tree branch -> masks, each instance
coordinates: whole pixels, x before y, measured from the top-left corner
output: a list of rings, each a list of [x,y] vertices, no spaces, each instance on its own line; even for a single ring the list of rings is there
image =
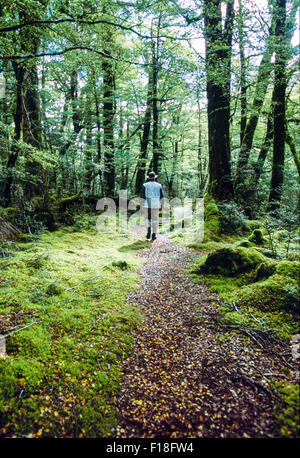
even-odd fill
[[[89,21],[78,18],[65,18],[63,19],[47,20],[35,21],[29,21],[22,23],[16,24],[9,26],[0,28],[0,33],[5,33],[21,29],[22,28],[30,26],[38,26],[54,24],[71,23],[90,25],[105,24],[116,27],[120,28],[123,30],[131,32],[142,38],[146,39],[150,39],[157,38],[152,35],[143,34],[139,32],[132,27],[127,26],[106,20],[103,19],[99,20],[93,20]],[[160,35],[161,38],[165,38],[173,40],[187,41],[191,38],[177,37],[179,36],[174,37],[167,35]]]
[[[45,52],[37,54],[14,55],[6,56],[2,56],[2,60],[17,60],[37,58],[41,57],[50,56],[59,56],[71,51],[76,50],[84,50],[93,52],[103,57],[115,60],[116,61],[120,61],[135,65],[137,65],[145,67],[151,65],[151,64],[136,62],[125,59],[120,59],[114,56],[99,50],[85,46],[73,46],[63,50],[54,52]]]

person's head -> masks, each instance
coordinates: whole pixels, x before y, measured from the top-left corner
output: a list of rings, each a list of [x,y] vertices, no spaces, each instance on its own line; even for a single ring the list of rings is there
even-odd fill
[[[157,178],[157,174],[156,176],[155,172],[152,171],[151,173],[150,171],[147,178],[152,181],[153,181]]]

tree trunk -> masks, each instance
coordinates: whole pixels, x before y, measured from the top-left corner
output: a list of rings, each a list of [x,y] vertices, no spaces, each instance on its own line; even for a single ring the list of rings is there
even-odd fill
[[[271,186],[269,198],[269,210],[274,211],[279,208],[281,199],[284,176],[285,137],[285,105],[286,83],[286,67],[287,55],[286,32],[286,0],[276,0],[276,23],[275,34],[276,38],[275,51],[275,68],[274,91],[273,99],[274,107],[274,124],[273,147],[273,158],[272,167]]]
[[[103,143],[104,149],[104,190],[105,196],[111,196],[114,194],[115,182],[114,153],[114,81],[113,68],[110,62],[107,60],[103,62],[102,67],[104,72],[103,77],[104,100],[103,107],[103,119],[104,139]]]
[[[247,95],[246,72],[246,62],[244,46],[244,36],[243,15],[242,2],[243,1],[239,0],[239,13],[237,18],[238,26],[239,47],[240,63],[240,92],[241,90],[240,99],[241,114],[240,125],[240,145],[242,146],[247,119]]]
[[[286,139],[285,137],[286,142],[290,149],[292,153],[295,165],[297,169],[299,177],[300,177],[300,160],[297,153],[296,146],[293,140],[293,139],[288,131],[287,124],[286,127]]]
[[[152,80],[151,69],[149,75],[147,98],[147,102],[145,114],[144,116],[143,131],[141,143],[141,147],[140,154],[138,159],[136,179],[135,184],[135,194],[138,195],[140,194],[142,188],[142,184],[143,184],[145,180],[147,157],[147,152],[150,136],[151,123],[152,113],[152,100],[153,96],[152,89]]]
[[[237,189],[242,185],[247,173],[248,162],[259,117],[263,104],[269,83],[270,71],[272,65],[271,63],[271,59],[274,49],[273,39],[274,19],[274,14],[273,14],[269,37],[268,36],[267,46],[259,66],[257,79],[254,98],[252,103],[251,114],[244,128],[239,157],[237,161],[235,183],[236,193],[239,200],[243,200],[244,197],[242,189]]]
[[[23,126],[23,86],[25,70],[24,66],[13,62],[12,64],[13,66],[17,84],[16,87],[16,109],[14,115],[14,141],[12,145],[11,151],[8,158],[6,166],[6,178],[4,184],[4,202],[6,206],[9,206],[11,199],[11,189],[13,181],[13,170],[17,161],[19,152],[16,143],[21,137],[22,130]]]
[[[208,119],[209,166],[209,179],[210,191],[215,198],[219,200],[231,199],[233,196],[233,188],[231,176],[230,155],[230,85],[231,63],[232,27],[234,14],[233,1],[228,1],[224,31],[222,28],[221,0],[204,0],[204,7],[205,34],[206,50],[206,59],[207,93],[208,105],[207,109]]]
[[[254,167],[255,173],[255,188],[257,188],[258,183],[263,170],[264,165],[267,155],[269,149],[272,143],[273,135],[273,105],[268,116],[266,133],[261,147],[257,161]]]
[[[157,101],[158,93],[158,44],[159,38],[157,38],[157,42],[152,43],[153,47],[152,68],[153,75],[152,76],[152,94],[153,100],[152,104],[153,126],[152,132],[153,152],[153,171],[158,174],[159,170],[159,164],[160,156],[158,136],[159,117],[158,110],[158,99]]]

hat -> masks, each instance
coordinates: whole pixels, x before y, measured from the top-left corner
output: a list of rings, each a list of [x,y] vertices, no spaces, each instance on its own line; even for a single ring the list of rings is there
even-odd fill
[[[150,179],[156,179],[157,178],[157,174],[156,176],[155,172],[152,171],[151,173],[150,171],[147,178]]]

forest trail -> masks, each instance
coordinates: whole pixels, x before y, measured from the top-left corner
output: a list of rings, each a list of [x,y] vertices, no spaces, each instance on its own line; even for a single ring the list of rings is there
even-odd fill
[[[142,280],[138,289],[128,297],[129,302],[141,308],[145,316],[144,322],[133,332],[134,346],[133,356],[125,363],[123,384],[117,403],[119,426],[112,436],[121,438],[142,437],[186,438],[191,437],[274,437],[272,425],[274,421],[274,395],[263,374],[279,375],[281,364],[274,360],[274,355],[268,355],[260,348],[251,344],[238,334],[231,333],[217,322],[220,314],[216,306],[219,300],[216,294],[210,292],[206,286],[194,283],[184,271],[195,254],[193,250],[174,243],[164,236],[160,236],[148,249],[139,254],[147,259],[141,270]]]

